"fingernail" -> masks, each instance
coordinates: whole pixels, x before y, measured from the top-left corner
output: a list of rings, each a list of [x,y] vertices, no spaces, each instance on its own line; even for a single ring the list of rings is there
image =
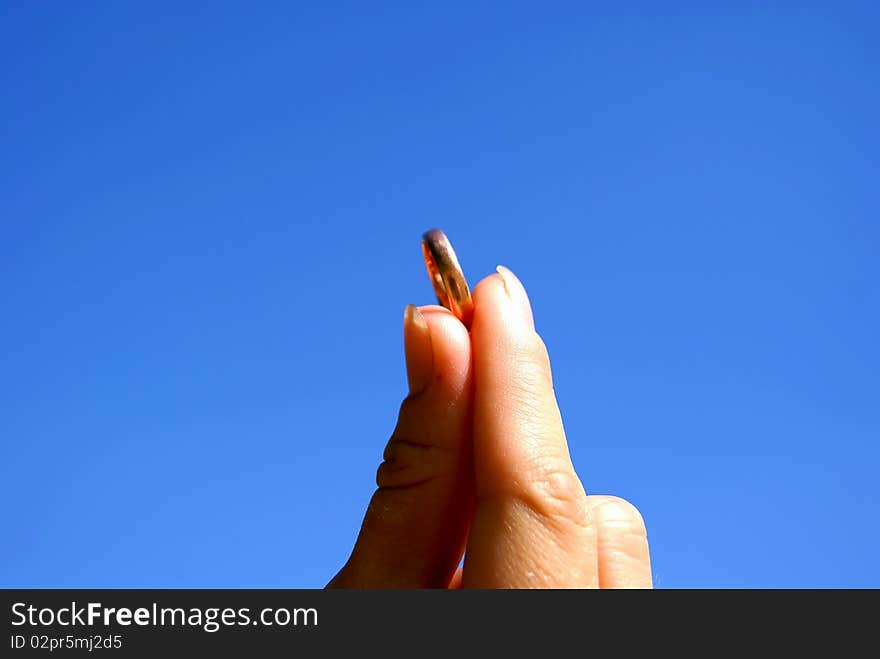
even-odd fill
[[[516,309],[518,314],[528,326],[534,329],[534,321],[530,303],[524,287],[520,281],[511,270],[499,264],[495,270],[501,275],[506,293]]]
[[[406,306],[404,316],[404,343],[408,383],[410,395],[420,393],[430,384],[433,374],[433,350],[430,330],[423,316],[416,306],[410,304]]]

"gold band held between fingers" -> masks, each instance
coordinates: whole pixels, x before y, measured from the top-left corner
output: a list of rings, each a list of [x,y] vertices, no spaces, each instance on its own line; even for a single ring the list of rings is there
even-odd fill
[[[473,304],[469,287],[451,244],[442,230],[434,228],[424,233],[422,239],[422,250],[427,270],[439,303],[451,311],[469,330],[473,314]]]

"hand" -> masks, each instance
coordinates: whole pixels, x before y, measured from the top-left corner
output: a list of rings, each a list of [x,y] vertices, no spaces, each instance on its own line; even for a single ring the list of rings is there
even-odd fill
[[[474,315],[470,336],[460,321],[442,306],[406,307],[404,337],[409,393],[400,408],[399,418],[377,473],[378,488],[373,496],[351,557],[327,587],[356,588],[428,588],[443,587],[510,588],[652,587],[652,580],[645,526],[637,509],[618,497],[587,495],[572,465],[554,392],[547,350],[535,330],[527,292],[512,272],[499,266],[499,273],[487,277],[474,289]],[[465,554],[463,569],[455,570]]]

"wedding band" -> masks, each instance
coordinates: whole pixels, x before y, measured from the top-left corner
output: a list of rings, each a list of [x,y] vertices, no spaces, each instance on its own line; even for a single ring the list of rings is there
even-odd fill
[[[473,314],[473,303],[468,285],[452,246],[445,234],[439,229],[434,228],[424,233],[422,239],[422,251],[428,273],[439,303],[451,311],[469,329]]]

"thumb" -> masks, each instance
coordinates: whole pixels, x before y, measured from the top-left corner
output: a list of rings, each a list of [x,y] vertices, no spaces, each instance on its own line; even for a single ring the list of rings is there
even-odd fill
[[[464,325],[446,309],[436,306],[417,308],[409,304],[404,315],[404,337],[409,393],[401,405],[397,425],[384,451],[384,460],[377,473],[377,488],[370,502],[357,540],[349,560],[327,587],[372,588],[417,588],[448,587],[463,554],[472,508],[471,404],[472,390],[470,339]]]

